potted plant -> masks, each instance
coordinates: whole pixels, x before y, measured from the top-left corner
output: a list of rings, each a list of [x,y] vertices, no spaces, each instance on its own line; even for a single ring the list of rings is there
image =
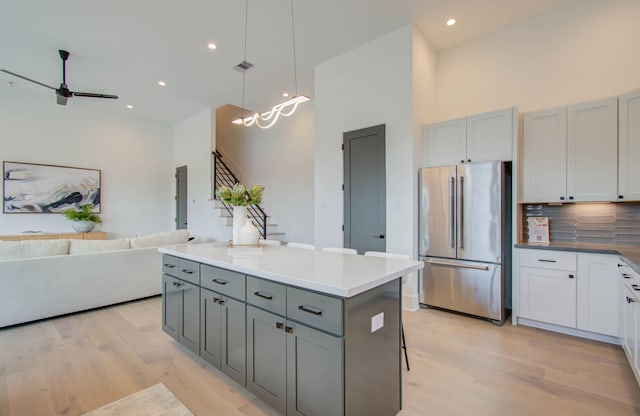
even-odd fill
[[[62,214],[68,219],[72,221],[72,226],[75,231],[79,233],[84,233],[92,231],[95,227],[96,224],[102,223],[101,217],[93,212],[94,204],[87,204],[80,207],[80,211],[72,208],[62,211]]]
[[[233,206],[233,234],[232,244],[240,244],[239,237],[240,230],[247,221],[247,205],[259,204],[262,200],[263,192],[265,188],[262,184],[255,184],[248,192],[244,185],[236,184],[232,188],[222,185],[217,189],[216,194],[223,202]]]

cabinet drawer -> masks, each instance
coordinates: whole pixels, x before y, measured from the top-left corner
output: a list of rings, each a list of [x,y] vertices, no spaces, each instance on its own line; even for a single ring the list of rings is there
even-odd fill
[[[283,316],[286,314],[286,286],[278,283],[256,278],[251,276],[247,276],[246,281],[246,293],[247,303],[251,304]]]
[[[245,300],[245,275],[209,265],[202,264],[200,271],[200,285],[204,287],[240,300]]]
[[[337,298],[315,293],[305,290],[289,287],[287,289],[287,318],[293,320],[297,321],[328,332],[339,335],[343,335],[343,321],[342,300]]]
[[[197,285],[201,284],[200,283],[200,264],[194,261],[186,260],[181,258],[179,261],[179,277],[182,279]]]
[[[576,271],[576,253],[572,253],[547,250],[528,250],[520,250],[520,266],[541,268],[557,270]]]
[[[179,277],[179,258],[164,254],[162,259],[163,263],[163,273],[176,277]]]

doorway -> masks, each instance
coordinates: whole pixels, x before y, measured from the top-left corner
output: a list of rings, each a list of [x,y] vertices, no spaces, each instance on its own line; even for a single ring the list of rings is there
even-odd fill
[[[175,177],[176,179],[176,194],[175,198],[176,202],[176,215],[175,219],[176,223],[176,229],[187,229],[187,166],[182,166],[177,168],[176,169]]]
[[[386,252],[386,182],[385,159],[385,125],[376,126],[349,132],[343,133],[344,189],[344,247],[355,248],[360,255],[367,251]]]

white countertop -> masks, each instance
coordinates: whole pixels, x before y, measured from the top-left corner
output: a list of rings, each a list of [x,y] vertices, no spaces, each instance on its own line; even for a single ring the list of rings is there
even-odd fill
[[[238,249],[231,250],[221,243],[206,243],[204,244],[185,244],[163,247],[158,250],[163,253],[231,270],[298,287],[346,298],[351,297],[423,268],[425,263],[418,261],[380,258],[312,250],[296,249],[283,246],[264,246],[261,253],[250,252],[245,253]]]

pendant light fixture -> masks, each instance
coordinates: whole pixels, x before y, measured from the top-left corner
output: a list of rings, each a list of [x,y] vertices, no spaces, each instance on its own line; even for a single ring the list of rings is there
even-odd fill
[[[262,113],[255,113],[249,116],[245,116],[244,102],[246,78],[246,72],[252,65],[246,61],[247,37],[248,7],[248,0],[245,0],[245,22],[244,45],[244,51],[243,62],[236,67],[243,71],[242,101],[241,116],[233,121],[234,124],[249,126],[255,125],[262,129],[266,129],[274,125],[280,116],[290,116],[295,112],[299,104],[310,100],[310,97],[305,95],[298,95],[296,55],[295,32],[293,0],[290,0],[291,8],[292,49],[293,63],[293,69],[295,93],[294,97],[282,103],[276,105],[269,111]]]

